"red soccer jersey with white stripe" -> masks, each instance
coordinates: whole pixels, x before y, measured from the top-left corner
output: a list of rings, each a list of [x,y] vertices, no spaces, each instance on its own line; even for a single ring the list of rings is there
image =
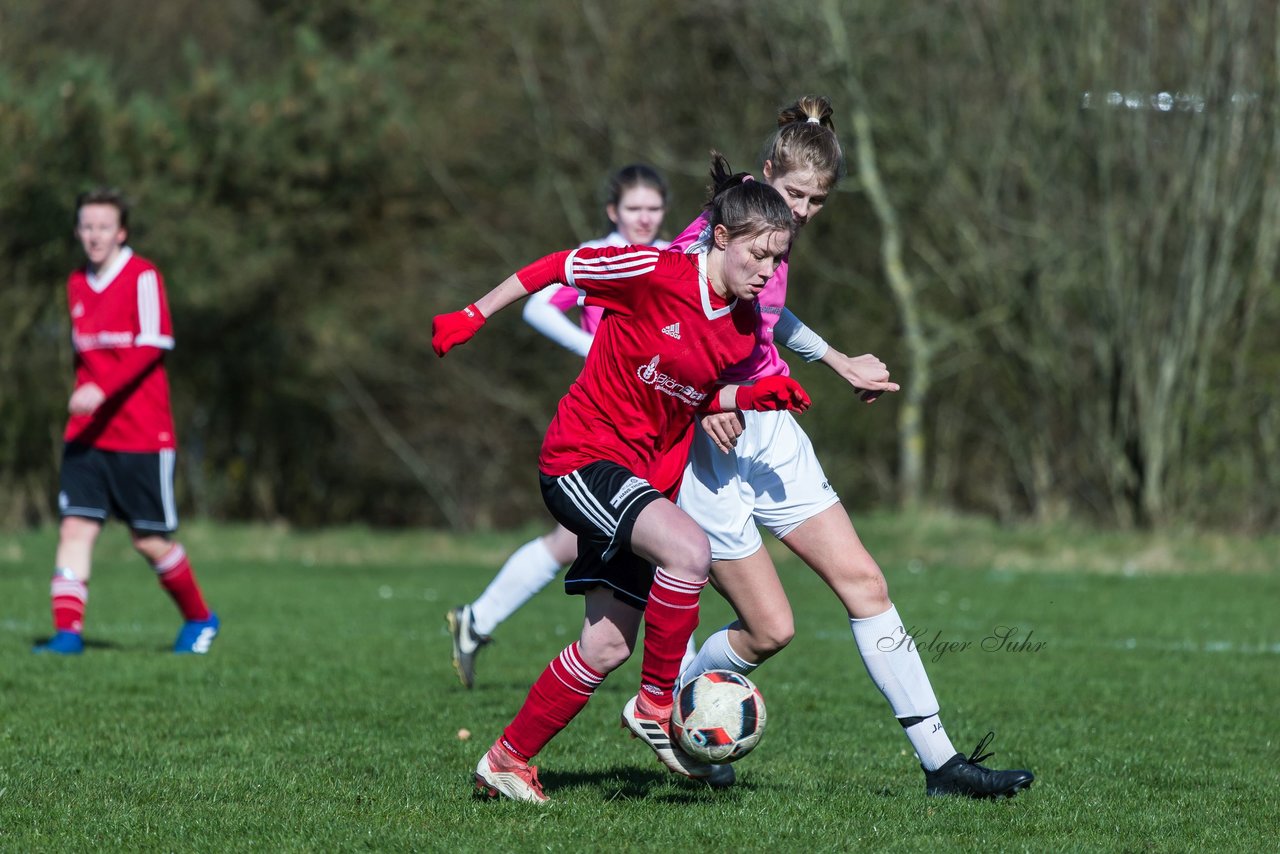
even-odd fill
[[[519,272],[520,281],[530,290],[558,281],[583,291],[586,303],[606,309],[582,371],[559,405],[543,443],[538,467],[545,475],[564,475],[594,461],[607,460],[623,465],[665,492],[675,486],[667,470],[682,467],[662,466],[663,458],[686,449],[696,410],[712,395],[722,370],[744,359],[754,345],[756,317],[751,302],[718,298],[706,277],[706,254],[689,254],[632,246],[577,249],[553,254]]]
[[[93,382],[107,392],[107,399],[91,416],[70,416],[63,439],[107,450],[131,452],[153,452],[176,447],[167,376],[163,364],[163,353],[173,348],[172,328],[163,282],[157,267],[125,247],[111,267],[96,275],[83,269],[71,273],[67,287],[75,360],[76,387]]]

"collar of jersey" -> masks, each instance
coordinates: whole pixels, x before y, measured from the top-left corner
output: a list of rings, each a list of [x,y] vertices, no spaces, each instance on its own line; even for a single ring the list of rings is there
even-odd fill
[[[698,279],[702,305],[705,316],[709,319],[716,319],[731,313],[737,301],[736,297],[729,301],[727,305],[720,309],[712,309],[710,295],[711,290],[706,270],[707,252],[699,252],[695,254],[698,262]]]
[[[102,293],[116,278],[133,255],[132,251],[129,247],[123,246],[115,262],[106,270],[96,274],[91,271],[86,271],[86,279],[89,286],[95,293]]]

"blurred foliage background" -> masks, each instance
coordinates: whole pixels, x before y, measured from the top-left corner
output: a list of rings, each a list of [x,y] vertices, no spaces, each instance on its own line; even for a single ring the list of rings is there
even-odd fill
[[[1081,519],[1104,525],[1272,530],[1280,517],[1280,298],[1273,283],[1280,226],[1277,12],[1269,1],[813,0],[444,2],[383,0],[0,1],[0,526],[51,522],[71,361],[63,282],[81,256],[70,235],[74,194],[95,182],[122,186],[134,199],[131,244],[165,273],[179,346],[170,358],[181,446],[179,487],[185,511],[208,518],[469,528],[518,524],[542,514],[534,464],[542,433],[578,362],[507,312],[464,350],[442,362],[429,352],[430,316],[466,304],[525,262],[605,232],[601,182],[612,167],[643,159],[664,170],[674,186],[664,234],[669,237],[698,213],[711,147],[752,169],[779,107],[806,91],[829,95],[849,157],[849,177],[795,246],[789,305],[841,350],[884,357],[904,390],[867,408],[822,367],[793,367],[817,401],[804,423],[847,504],[951,508],[1006,519]]]

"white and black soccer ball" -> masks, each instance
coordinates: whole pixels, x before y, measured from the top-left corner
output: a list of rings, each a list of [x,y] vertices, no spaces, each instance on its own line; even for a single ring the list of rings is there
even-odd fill
[[[749,753],[758,743],[765,729],[766,711],[763,698],[758,688],[745,676],[728,670],[714,670],[705,672],[683,685],[675,701],[672,716],[673,733],[682,749],[692,757],[703,762],[719,764],[734,762]]]

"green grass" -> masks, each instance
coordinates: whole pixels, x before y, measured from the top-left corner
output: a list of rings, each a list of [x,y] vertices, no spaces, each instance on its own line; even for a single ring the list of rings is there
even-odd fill
[[[838,604],[808,570],[776,551],[796,614],[798,634],[791,647],[755,674],[770,708],[769,731],[758,750],[740,764],[737,788],[717,793],[671,777],[616,725],[619,709],[638,683],[638,660],[611,676],[581,716],[538,757],[551,807],[473,801],[469,774],[482,752],[518,708],[534,676],[578,633],[581,603],[551,587],[498,631],[498,642],[481,656],[478,688],[461,690],[450,668],[442,615],[446,607],[477,595],[521,533],[458,539],[438,534],[191,526],[182,537],[225,628],[207,659],[166,654],[178,625],[173,608],[115,525],[100,544],[88,615],[88,654],[75,660],[31,656],[28,646],[48,633],[48,576],[54,541],[52,532],[8,536],[0,545],[0,851],[195,850],[698,851],[1277,850],[1280,791],[1277,710],[1280,706],[1280,578],[1277,539],[1099,534],[1073,528],[1007,529],[969,519],[885,517],[858,520],[865,539],[886,570],[894,600],[925,648],[924,657],[956,747],[967,751],[989,729],[997,730],[993,765],[1034,769],[1036,786],[1010,802],[984,803],[924,798],[922,775],[885,703],[868,682]],[[983,651],[982,641],[1002,625],[1040,649]],[[725,604],[713,593],[704,598],[704,628],[727,621]]]

